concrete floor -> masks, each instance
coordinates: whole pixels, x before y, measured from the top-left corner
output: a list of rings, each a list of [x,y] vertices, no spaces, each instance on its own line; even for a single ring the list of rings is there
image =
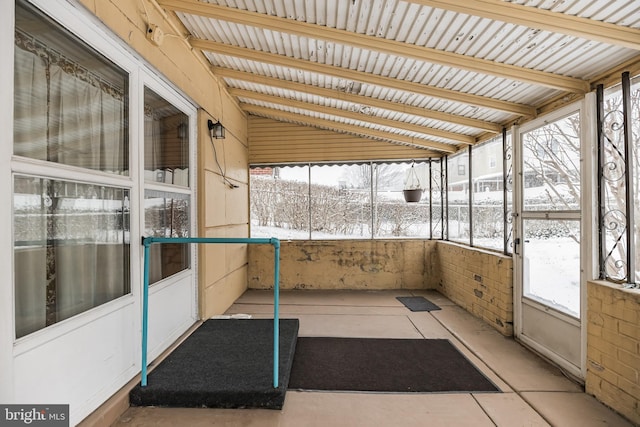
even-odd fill
[[[582,391],[581,387],[568,379],[558,370],[524,348],[512,339],[503,336],[438,293],[431,291],[396,291],[374,292],[338,291],[286,291],[281,293],[281,318],[295,317],[300,319],[300,336],[364,337],[371,338],[448,338],[489,378],[501,389],[503,393],[400,394],[339,392],[287,392],[283,411],[240,409],[129,408],[114,426],[124,427],[143,426],[246,426],[287,427],[428,426],[503,426],[507,427],[524,426],[619,426],[632,427],[630,423]],[[228,314],[248,313],[255,317],[272,317],[272,293],[268,291],[248,291],[228,310]],[[441,307],[438,312],[411,312],[394,298],[403,295],[422,295]]]

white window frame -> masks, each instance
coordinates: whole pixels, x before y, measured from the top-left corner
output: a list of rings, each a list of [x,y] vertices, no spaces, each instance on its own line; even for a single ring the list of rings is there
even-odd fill
[[[189,187],[184,187],[157,182],[145,182],[144,173],[144,111],[142,107],[136,111],[139,125],[137,137],[140,142],[137,148],[140,161],[138,174],[141,185],[141,190],[138,195],[138,201],[140,208],[140,230],[144,230],[144,204],[145,190],[153,190],[186,195],[190,195],[190,236],[195,238],[197,230],[196,187],[197,183],[196,172],[197,161],[196,157],[197,139],[197,111],[193,104],[186,97],[175,90],[173,86],[157,78],[153,70],[149,67],[142,67],[141,76],[137,95],[139,100],[144,100],[144,91],[145,87],[151,90],[189,117]],[[196,245],[190,245],[190,268],[186,269],[159,281],[150,288],[150,296],[192,274],[192,279],[195,286],[197,275],[197,254]],[[193,306],[195,311],[197,305],[197,291],[193,296]]]
[[[67,8],[57,7],[54,2],[43,0],[30,0],[31,3],[51,17],[61,25],[129,74],[129,175],[119,175],[17,156],[12,156],[10,169],[12,174],[9,200],[13,200],[13,175],[20,174],[44,177],[68,181],[102,185],[128,189],[130,193],[130,212],[137,212],[140,208],[136,201],[139,190],[135,177],[138,173],[140,158],[133,148],[138,125],[137,121],[132,119],[132,115],[140,106],[136,96],[136,84],[139,79],[139,67],[134,59],[122,51],[121,47],[112,40],[113,36],[95,31],[89,31],[91,27],[81,20]],[[11,335],[15,343],[15,356],[39,346],[48,341],[59,337],[74,329],[90,323],[100,317],[134,303],[139,293],[139,276],[140,264],[134,255],[140,233],[138,225],[131,221],[130,231],[131,241],[131,288],[129,293],[110,301],[17,339],[15,337],[14,279],[11,288],[11,311],[13,319]],[[9,271],[14,271],[12,239],[7,244],[11,253],[11,267]],[[13,205],[9,203],[11,214],[10,224],[13,224]],[[14,145],[8,143],[11,153]],[[13,79],[12,86],[9,93],[13,94]],[[12,34],[10,42],[15,42]],[[8,140],[13,141],[12,133]],[[13,229],[9,235],[13,236]],[[12,131],[13,125],[8,128]]]

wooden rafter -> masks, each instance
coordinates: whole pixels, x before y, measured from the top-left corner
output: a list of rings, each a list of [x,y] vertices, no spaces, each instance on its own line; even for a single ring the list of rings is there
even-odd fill
[[[396,55],[478,73],[495,76],[570,92],[585,93],[589,90],[589,82],[579,79],[550,73],[444,51],[368,35],[298,21],[259,13],[190,0],[160,0],[159,4],[173,10],[259,28],[291,34],[312,39],[318,39],[384,53],[391,55]]]
[[[637,50],[640,50],[640,29],[616,25],[609,23],[551,11],[535,7],[525,6],[520,4],[498,0],[408,0],[413,3],[490,19],[573,36]]]
[[[286,56],[258,51],[251,49],[227,45],[222,43],[199,39],[191,39],[190,43],[194,48],[234,57],[312,72],[384,87],[451,101],[459,103],[497,110],[523,116],[535,117],[536,111],[534,107],[456,91],[428,86],[423,84],[375,75],[368,73],[292,58]]]
[[[426,127],[409,123],[377,117],[333,107],[316,105],[306,102],[240,89],[229,88],[228,91],[233,96],[240,97],[302,109],[319,113],[332,115],[375,124],[382,126],[405,130],[422,134],[451,140],[454,143],[461,143],[469,145],[475,143],[475,138],[471,136]]]
[[[277,118],[281,120],[286,120],[297,123],[304,123],[308,125],[357,135],[369,138],[388,141],[446,153],[453,153],[457,150],[456,146],[428,140],[424,139],[411,137],[354,125],[346,124],[326,119],[321,119],[312,117],[270,108],[258,106],[246,103],[240,103],[241,108],[247,113],[265,117]]]
[[[500,133],[502,129],[502,124],[489,122],[409,105],[336,90],[309,85],[302,83],[289,81],[272,77],[256,75],[252,73],[214,66],[213,71],[217,76],[294,91],[340,100],[371,107],[378,108],[400,113],[410,114],[416,116],[448,123],[452,123],[493,133]]]

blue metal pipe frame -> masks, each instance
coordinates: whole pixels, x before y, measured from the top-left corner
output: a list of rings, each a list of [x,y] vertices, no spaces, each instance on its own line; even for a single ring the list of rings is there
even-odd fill
[[[279,368],[279,281],[280,259],[280,241],[276,238],[203,238],[193,237],[189,238],[143,237],[142,242],[144,249],[144,267],[143,290],[142,321],[142,350],[141,373],[141,386],[147,386],[147,353],[148,331],[148,308],[149,304],[148,300],[149,288],[149,252],[151,244],[157,243],[212,244],[222,244],[226,243],[241,244],[269,244],[273,245],[275,250],[274,273],[274,312],[273,355],[273,387],[278,388]]]

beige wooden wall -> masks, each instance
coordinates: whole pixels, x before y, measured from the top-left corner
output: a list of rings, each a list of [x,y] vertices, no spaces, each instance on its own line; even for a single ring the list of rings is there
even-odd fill
[[[180,37],[166,36],[160,46],[153,45],[146,37],[147,24],[152,23],[159,26],[165,34],[180,35],[180,30],[172,26],[166,16],[151,3],[145,0],[79,0],[82,4],[94,14],[126,43],[199,106],[197,153],[198,176],[197,180],[198,236],[219,237],[248,237],[248,171],[247,118],[236,103],[227,93],[224,84],[212,74],[205,60],[196,56]],[[247,259],[245,246],[211,245],[199,248],[199,293],[200,317],[205,318],[224,311],[246,288]],[[207,126],[207,119],[218,120],[226,127],[226,139],[215,141],[220,163],[226,170],[226,174],[239,188],[231,189],[223,185],[219,170],[215,163]]]
[[[317,162],[342,161],[351,161],[424,159],[432,156],[441,157],[428,150],[365,138],[345,133],[340,133],[296,124],[279,122],[272,119],[250,116],[248,122],[249,146],[249,159],[251,163]]]

